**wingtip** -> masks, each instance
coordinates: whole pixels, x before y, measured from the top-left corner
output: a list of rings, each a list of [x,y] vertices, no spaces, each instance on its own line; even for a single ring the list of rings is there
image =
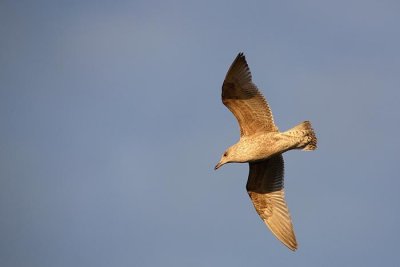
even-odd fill
[[[231,79],[232,77],[236,77],[236,79],[244,79],[243,83],[244,82],[251,82],[251,78],[252,79],[250,70],[246,60],[246,58],[243,52],[239,52],[237,56],[234,60],[229,69],[225,77],[225,81]]]
[[[278,235],[276,233],[272,232],[275,236],[276,237],[277,237],[279,241],[281,241],[282,244],[289,249],[294,252],[298,249],[297,241],[296,241],[296,237],[294,237],[295,239],[293,240],[287,240],[283,239]]]
[[[237,58],[245,58],[244,52],[239,52],[237,56]]]
[[[232,66],[236,64],[238,62],[243,62],[245,67],[245,68],[249,68],[248,67],[247,63],[246,58],[243,52],[239,52],[237,56],[232,64]]]
[[[293,232],[292,234],[292,238],[294,239],[281,238],[283,237],[278,235],[280,234],[274,232],[273,233],[278,239],[284,245],[292,251],[295,252],[298,248],[298,244],[295,236]]]
[[[272,232],[282,244],[292,251],[295,252],[298,248],[298,244],[296,239],[295,236],[293,236],[294,240],[289,240],[285,238],[281,238],[283,237],[278,235],[280,234],[273,232]]]
[[[288,247],[291,251],[296,252],[296,251],[298,248],[297,242],[296,244],[292,245],[285,244],[287,248]]]

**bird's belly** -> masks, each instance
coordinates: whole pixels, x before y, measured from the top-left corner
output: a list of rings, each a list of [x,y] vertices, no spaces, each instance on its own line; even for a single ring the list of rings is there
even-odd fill
[[[281,153],[285,152],[290,149],[291,145],[292,145],[289,139],[284,135],[280,133],[271,133],[269,134],[263,135],[253,139],[250,143],[248,148],[252,150],[252,159],[249,161],[261,161]]]

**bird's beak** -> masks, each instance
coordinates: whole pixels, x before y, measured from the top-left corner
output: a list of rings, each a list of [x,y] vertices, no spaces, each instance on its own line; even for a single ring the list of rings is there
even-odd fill
[[[216,170],[222,166],[223,165],[225,164],[220,162],[215,166],[214,170]]]

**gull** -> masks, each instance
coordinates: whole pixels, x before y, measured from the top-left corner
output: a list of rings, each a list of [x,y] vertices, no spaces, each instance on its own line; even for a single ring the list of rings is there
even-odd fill
[[[280,132],[275,124],[271,110],[266,100],[252,81],[251,73],[243,53],[239,53],[227,72],[222,88],[222,102],[234,115],[239,123],[240,131],[240,138],[238,142],[227,149],[216,166],[215,170],[227,163],[249,163],[249,174],[246,189],[258,214],[274,235],[286,246],[294,252],[298,247],[289,211],[285,200],[284,187],[284,161],[282,155],[286,151],[294,149],[301,149],[307,151],[315,150],[317,146],[317,139],[310,122],[305,121],[284,132]]]

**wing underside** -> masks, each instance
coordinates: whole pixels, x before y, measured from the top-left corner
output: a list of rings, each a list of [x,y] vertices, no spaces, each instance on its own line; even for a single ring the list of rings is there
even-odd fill
[[[289,211],[285,199],[283,180],[284,174],[284,163],[282,155],[278,155],[263,161],[254,163],[249,163],[250,167],[250,172],[246,188],[256,210],[261,218],[276,237],[291,250],[297,250],[297,243],[293,228]]]
[[[222,102],[234,115],[238,121],[242,135],[248,136],[256,133],[262,131],[266,132],[278,130],[274,123],[272,113],[267,102],[256,86],[252,81],[252,76],[244,55],[240,52],[229,69],[224,81],[222,88]]]

